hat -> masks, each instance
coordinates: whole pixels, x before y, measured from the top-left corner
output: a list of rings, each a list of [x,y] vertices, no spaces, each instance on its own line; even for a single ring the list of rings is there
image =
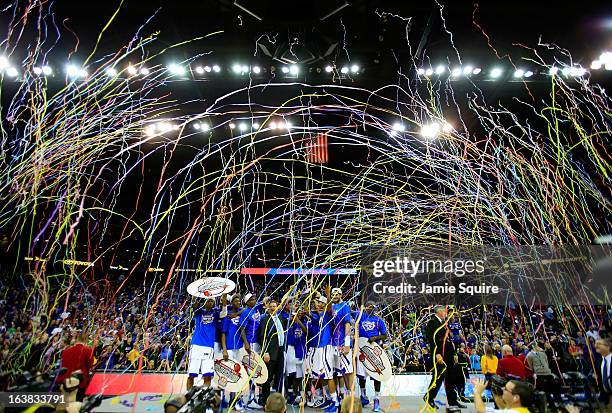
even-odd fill
[[[327,298],[325,296],[321,295],[317,300],[322,303],[325,304],[327,304]]]
[[[254,298],[254,295],[250,293],[246,293],[243,299],[244,304],[245,303],[248,302],[253,296]]]
[[[332,295],[337,294],[338,294],[342,295],[342,291],[341,288],[337,287],[336,287],[332,289],[331,292]]]

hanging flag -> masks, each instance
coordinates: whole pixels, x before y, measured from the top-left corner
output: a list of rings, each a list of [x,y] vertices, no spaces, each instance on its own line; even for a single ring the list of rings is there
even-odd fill
[[[328,139],[327,134],[323,133],[319,133],[306,139],[305,144],[305,158],[307,162],[312,163],[326,163],[329,161],[328,144]]]

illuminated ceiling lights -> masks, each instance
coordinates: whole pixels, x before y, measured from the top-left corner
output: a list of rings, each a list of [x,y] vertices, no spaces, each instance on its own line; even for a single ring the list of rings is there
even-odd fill
[[[289,68],[289,73],[292,75],[297,75],[299,73],[299,69],[298,66],[295,65],[291,65]]]
[[[66,72],[70,78],[83,78],[87,77],[88,74],[86,70],[78,67],[74,65],[71,64],[66,67]]]
[[[7,76],[14,78],[18,76],[19,74],[16,68],[12,67],[8,67],[5,72]]]
[[[349,72],[349,67],[347,66],[343,66],[340,71],[343,74],[348,74]]]
[[[169,72],[173,75],[182,76],[180,75],[185,75],[186,71],[185,68],[177,64],[173,63],[170,63],[167,68]]]
[[[392,127],[393,130],[397,132],[404,132],[406,128],[405,129],[405,125],[400,122],[395,122]]]
[[[436,67],[435,71],[436,75],[442,75],[445,71],[446,70],[444,66],[440,65]]]
[[[491,70],[490,75],[491,78],[498,78],[502,75],[503,71],[501,68],[497,67]]]
[[[253,66],[252,70],[253,72],[253,73],[257,74],[261,73],[261,68],[258,66]]]
[[[356,74],[358,73],[360,69],[358,65],[357,64],[353,64],[350,69],[351,73]]]
[[[513,76],[516,78],[522,78],[524,76],[525,72],[523,69],[518,69],[514,72]]]
[[[327,65],[326,67],[325,65],[325,72],[330,73],[333,71],[333,67],[331,65]]]
[[[117,76],[118,73],[116,69],[112,67],[105,69],[106,76],[113,77]]]
[[[215,65],[212,66],[212,70],[216,73],[219,73],[221,70],[220,66],[215,64]]]
[[[5,56],[0,56],[0,71],[2,71],[9,67],[10,65],[9,61],[8,60]]]

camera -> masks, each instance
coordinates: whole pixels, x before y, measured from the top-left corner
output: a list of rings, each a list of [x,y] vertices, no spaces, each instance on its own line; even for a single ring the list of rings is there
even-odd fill
[[[493,395],[501,396],[503,395],[503,391],[505,387],[509,380],[509,379],[501,377],[502,376],[492,375],[489,380],[491,388],[491,393],[492,391]]]
[[[176,413],[206,413],[218,411],[220,406],[220,397],[214,389],[210,387],[198,387],[194,387],[184,396],[185,402],[180,399],[172,399],[167,401],[164,405],[164,410],[167,412],[176,409]]]

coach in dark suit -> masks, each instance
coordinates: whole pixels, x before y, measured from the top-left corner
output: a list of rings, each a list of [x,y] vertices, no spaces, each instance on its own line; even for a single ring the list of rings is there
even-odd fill
[[[268,311],[261,319],[258,331],[258,342],[261,346],[261,354],[268,370],[268,380],[262,386],[262,402],[265,402],[270,394],[271,387],[280,392],[282,391],[282,385],[284,378],[284,352],[286,341],[285,331],[287,324],[286,318],[282,316],[278,308],[277,300],[271,299],[268,305]]]
[[[612,341],[608,338],[601,338],[596,341],[596,351],[600,356],[595,365],[595,372],[598,378],[600,394],[600,402],[607,407],[610,403],[610,397],[612,393]]]
[[[425,327],[424,334],[431,351],[434,364],[432,372],[432,379],[429,388],[429,392],[425,395],[424,400],[433,408],[437,408],[434,400],[444,380],[447,399],[447,405],[450,407],[466,407],[458,403],[456,390],[457,384],[453,373],[456,368],[455,363],[456,351],[448,330],[446,319],[447,313],[446,307],[442,306],[434,306],[434,314]]]

